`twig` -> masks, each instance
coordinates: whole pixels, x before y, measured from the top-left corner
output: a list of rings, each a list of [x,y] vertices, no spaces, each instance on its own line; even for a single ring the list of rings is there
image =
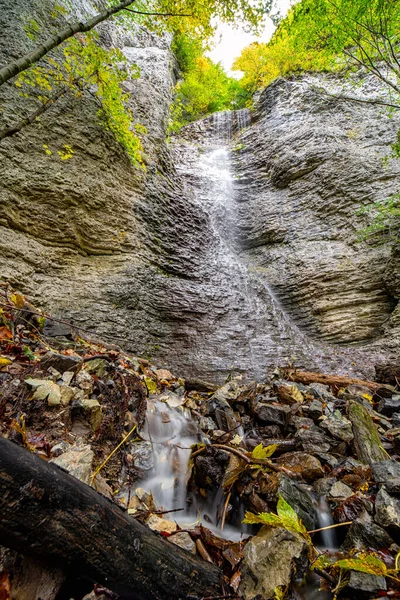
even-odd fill
[[[224,506],[222,516],[220,529],[223,530],[224,528],[226,517],[227,510],[231,496],[231,492],[230,490],[225,501]]]
[[[329,574],[324,570],[315,568],[317,569],[314,569],[314,572],[327,581],[331,584],[335,584],[336,582],[336,580]]]
[[[323,531],[328,530],[335,528],[352,524],[352,521],[348,521],[350,522],[346,522],[335,524],[321,528],[309,531],[308,530],[308,534],[311,534]]]
[[[21,131],[24,127],[29,125],[33,123],[59,99],[70,90],[67,88],[63,88],[47,100],[35,111],[14,125],[0,131],[0,141],[6,138],[14,135]]]
[[[130,431],[117,446],[107,457],[103,463],[98,467],[97,468],[91,477],[92,484],[94,480],[97,475],[106,464],[109,460],[118,450],[127,440],[134,431],[136,428],[136,423]]]

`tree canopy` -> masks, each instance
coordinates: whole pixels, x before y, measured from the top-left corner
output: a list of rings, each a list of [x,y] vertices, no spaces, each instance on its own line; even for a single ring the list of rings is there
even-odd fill
[[[253,91],[267,85],[277,77],[305,71],[328,71],[362,66],[381,80],[387,88],[396,94],[400,94],[400,63],[398,55],[400,24],[400,0],[303,0],[292,8],[288,15],[280,24],[271,41],[266,44],[253,44],[244,50],[242,54],[236,61],[233,67],[244,72],[243,84],[246,89]]]
[[[122,92],[121,83],[133,73],[127,73],[123,54],[117,49],[106,50],[99,43],[95,27],[103,21],[113,17],[122,21],[125,27],[136,27],[139,23],[156,32],[171,31],[180,44],[197,49],[191,56],[187,53],[186,73],[191,75],[183,86],[182,95],[191,96],[187,114],[197,115],[204,111],[218,110],[226,104],[230,84],[222,69],[203,57],[207,42],[215,27],[216,19],[228,22],[239,20],[255,31],[271,2],[262,0],[172,0],[110,0],[103,11],[84,22],[74,21],[66,15],[65,9],[55,4],[53,11],[44,25],[35,20],[35,14],[24,26],[27,36],[31,41],[32,50],[0,67],[0,85],[10,81],[20,90],[20,109],[13,121],[5,120],[0,135],[0,141],[16,134],[28,125],[34,124],[43,113],[51,108],[63,95],[72,93],[78,98],[87,93],[94,95],[99,105],[99,116],[107,128],[112,131],[135,165],[141,163],[142,148],[139,135],[145,132],[126,106],[127,96]],[[209,96],[215,87],[215,100]],[[198,70],[197,80],[193,73]]]

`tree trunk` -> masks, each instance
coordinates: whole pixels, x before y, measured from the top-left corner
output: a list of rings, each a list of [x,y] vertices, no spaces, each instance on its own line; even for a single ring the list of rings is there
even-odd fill
[[[20,552],[42,558],[52,564],[103,585],[127,599],[144,600],[182,600],[188,597],[197,598],[221,595],[221,573],[216,566],[209,564],[165,540],[131,517],[118,506],[57,466],[42,459],[0,436],[0,545],[12,548]]]
[[[133,4],[135,0],[124,0],[116,5],[101,12],[94,17],[83,23],[77,22],[68,26],[59,32],[51,36],[33,50],[20,58],[6,65],[0,69],[0,86],[12,78],[30,67],[44,56],[50,51],[77,33],[89,31],[102,22],[108,19],[113,15]]]

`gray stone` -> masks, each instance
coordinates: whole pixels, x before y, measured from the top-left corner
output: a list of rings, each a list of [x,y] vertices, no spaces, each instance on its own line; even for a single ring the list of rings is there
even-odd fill
[[[254,412],[258,419],[265,423],[270,423],[285,426],[287,423],[291,410],[289,406],[276,405],[274,404],[259,403],[254,407]]]
[[[209,417],[201,417],[199,423],[201,429],[205,431],[212,431],[217,430],[217,426],[213,420]]]
[[[154,460],[152,446],[151,442],[143,441],[134,444],[130,446],[130,453],[132,454],[134,461],[134,466],[141,471],[145,472],[149,471],[153,468],[154,464]]]
[[[390,493],[400,494],[400,463],[394,460],[387,460],[374,463],[372,465],[373,476],[376,482],[382,485],[385,485],[387,491]]]
[[[308,413],[311,418],[315,420],[319,419],[322,416],[323,412],[323,405],[321,401],[316,399],[317,400],[313,400],[309,406],[309,410]]]
[[[392,423],[394,427],[400,427],[400,412],[396,413],[395,412],[392,416]]]
[[[390,398],[382,398],[379,403],[377,411],[386,416],[391,417],[395,413],[400,410],[400,395],[395,395]]]
[[[352,523],[346,535],[343,545],[343,550],[348,551],[354,548],[359,550],[368,551],[371,547],[377,550],[384,548],[389,548],[393,543],[392,538],[388,535],[386,531],[373,522],[367,512],[362,517],[355,519]]]
[[[93,457],[94,459],[94,454],[89,445],[84,446],[76,446],[72,447],[59,456],[50,461],[65,469],[72,475],[89,485],[91,476]]]
[[[354,438],[351,422],[345,417],[336,409],[333,414],[327,417],[320,422],[321,427],[328,430],[331,434],[331,435],[348,443]]]
[[[400,500],[391,496],[382,487],[376,496],[375,505],[375,521],[383,527],[389,528],[400,529]]]
[[[338,480],[331,488],[329,494],[331,498],[338,498],[345,499],[353,495],[353,492],[351,488],[342,482]]]
[[[283,476],[279,484],[278,491],[282,496],[292,507],[296,513],[308,530],[314,530],[317,526],[318,520],[316,508],[309,492],[302,485],[297,483],[285,476]]]
[[[347,587],[352,590],[372,593],[376,593],[380,591],[387,591],[387,586],[385,577],[364,573],[354,571],[350,571],[350,578]]]
[[[315,425],[309,428],[301,428],[297,431],[295,435],[295,439],[300,442],[304,450],[304,451],[312,453],[315,452],[321,452],[326,453],[330,451],[332,442],[322,429]]]
[[[280,586],[288,586],[293,577],[297,567],[305,563],[307,554],[307,544],[301,536],[284,529],[264,528],[247,543],[243,551],[244,557],[241,569],[242,573],[242,578],[239,590],[246,600],[253,600],[257,597],[261,597],[265,600],[270,600],[275,596],[274,589]]]

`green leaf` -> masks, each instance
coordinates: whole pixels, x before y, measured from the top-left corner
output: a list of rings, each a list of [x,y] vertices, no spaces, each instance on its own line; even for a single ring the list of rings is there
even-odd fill
[[[283,526],[288,529],[299,533],[308,540],[311,541],[308,533],[305,527],[294,510],[288,502],[279,494],[278,496],[277,511],[278,515],[282,520]]]
[[[277,515],[273,513],[261,513],[257,515],[253,513],[247,511],[244,518],[243,523],[252,524],[258,524],[269,525],[274,527],[278,527],[282,526],[282,519]]]
[[[352,570],[369,574],[376,575],[385,576],[388,571],[386,564],[380,559],[376,556],[372,554],[364,554],[362,557],[360,556],[356,558],[344,559],[335,562],[333,566],[341,568],[347,570]]]
[[[325,554],[320,554],[317,558],[311,565],[311,569],[313,570],[318,569],[325,569],[330,566],[331,566],[334,561],[332,558]]]
[[[276,450],[278,446],[277,444],[273,444],[265,447],[263,447],[261,443],[260,444],[256,446],[253,450],[250,456],[254,459],[264,459],[268,458],[272,456]]]

